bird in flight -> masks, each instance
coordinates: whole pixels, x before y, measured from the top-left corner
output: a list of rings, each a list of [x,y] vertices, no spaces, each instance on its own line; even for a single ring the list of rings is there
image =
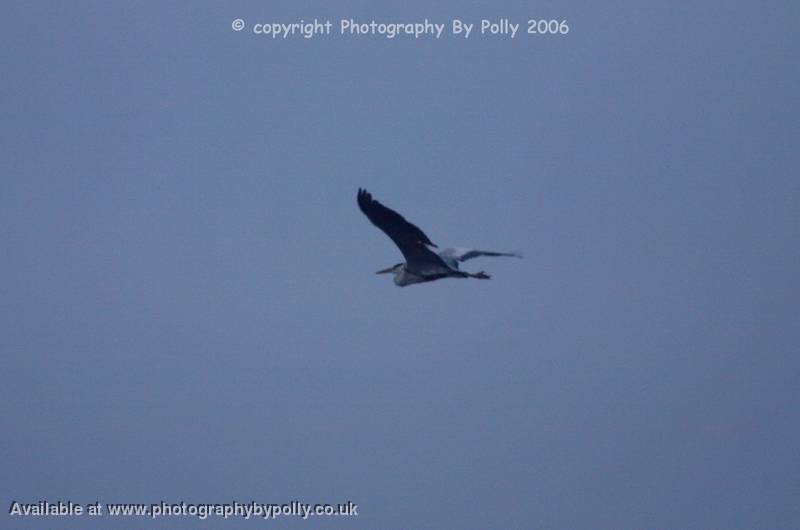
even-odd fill
[[[375,200],[369,192],[359,188],[357,198],[358,206],[371,222],[389,236],[399,248],[406,261],[376,272],[377,274],[394,273],[394,284],[401,287],[416,283],[428,282],[444,278],[466,278],[487,279],[491,277],[483,271],[472,273],[459,270],[459,263],[480,256],[499,256],[522,257],[518,252],[499,252],[451,248],[440,252],[434,252],[431,247],[438,248],[426,235],[423,231],[396,212]]]

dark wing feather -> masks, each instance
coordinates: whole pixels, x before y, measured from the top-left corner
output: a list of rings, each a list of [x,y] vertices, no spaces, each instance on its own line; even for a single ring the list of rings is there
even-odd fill
[[[439,256],[430,250],[427,246],[437,247],[420,228],[409,222],[399,214],[372,198],[371,194],[363,189],[359,189],[357,199],[358,206],[371,222],[389,236],[402,252],[409,266],[416,267],[419,272],[424,272],[420,269],[427,269],[431,267],[438,269],[442,267],[449,269]]]
[[[359,207],[372,223],[383,231],[398,245],[418,242],[435,247],[426,234],[416,226],[405,219],[401,215],[372,198],[371,194],[365,190],[359,188],[357,200]]]
[[[464,253],[457,257],[458,260],[462,262],[476,257],[483,256],[497,257],[501,256],[514,257],[522,257],[522,255],[516,252],[497,252],[491,251],[471,250]]]

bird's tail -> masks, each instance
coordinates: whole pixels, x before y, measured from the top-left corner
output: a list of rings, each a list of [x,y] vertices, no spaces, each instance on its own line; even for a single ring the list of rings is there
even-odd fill
[[[483,271],[479,272],[474,274],[470,274],[470,277],[478,279],[489,279],[492,277]]]

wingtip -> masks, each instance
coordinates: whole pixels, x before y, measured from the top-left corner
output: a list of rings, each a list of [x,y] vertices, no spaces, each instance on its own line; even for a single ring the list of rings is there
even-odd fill
[[[357,195],[357,202],[361,207],[372,202],[372,197],[370,193],[365,189],[359,187]]]

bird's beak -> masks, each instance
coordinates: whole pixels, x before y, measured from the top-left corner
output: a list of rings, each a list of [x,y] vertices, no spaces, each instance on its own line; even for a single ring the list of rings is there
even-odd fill
[[[393,272],[394,268],[392,267],[390,267],[385,269],[377,271],[376,274],[384,274]]]

